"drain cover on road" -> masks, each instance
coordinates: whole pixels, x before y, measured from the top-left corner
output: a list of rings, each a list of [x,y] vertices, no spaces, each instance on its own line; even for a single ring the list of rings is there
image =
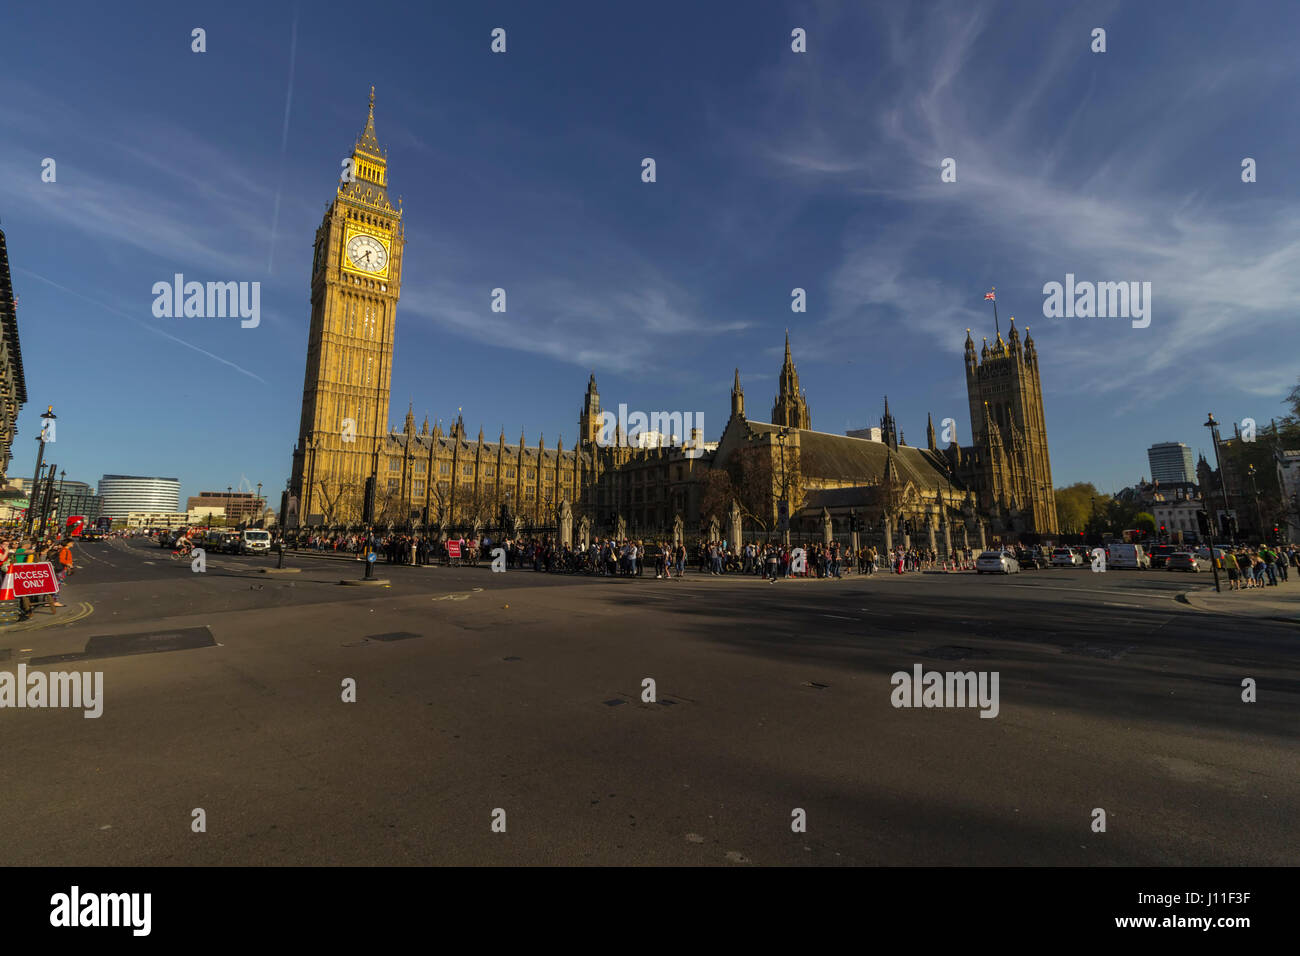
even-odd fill
[[[155,653],[218,646],[207,627],[194,627],[174,630],[131,634],[94,636],[89,639],[83,652],[34,658],[30,662],[33,666],[71,661]]]
[[[829,687],[829,685],[813,681],[805,681],[802,686],[810,687],[816,689],[825,689]]]
[[[424,635],[413,632],[390,632],[382,634],[369,635],[368,639],[377,641],[390,642],[418,638]]]
[[[620,705],[626,702],[621,699],[611,699],[609,700],[603,701],[604,704],[611,707]]]

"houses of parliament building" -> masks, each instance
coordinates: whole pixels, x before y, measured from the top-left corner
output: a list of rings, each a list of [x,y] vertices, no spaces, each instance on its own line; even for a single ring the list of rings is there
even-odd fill
[[[1052,535],[1058,530],[1035,344],[1026,331],[1023,344],[1013,322],[1008,336],[977,350],[967,329],[965,362],[972,444],[938,446],[931,422],[925,447],[906,446],[886,403],[877,440],[815,431],[787,339],[770,423],[749,419],[738,369],[734,375],[729,418],[715,446],[694,435],[692,446],[633,447],[624,434],[602,443],[602,411],[595,376],[590,376],[579,412],[577,442],[572,448],[519,438],[470,436],[460,414],[446,431],[426,418],[418,428],[410,408],[400,429],[391,429],[388,420],[395,323],[404,263],[403,210],[390,201],[387,156],[375,137],[373,88],[369,113],[345,176],[316,233],[310,288],[311,313],[300,425],[286,501],[286,518],[309,526],[392,525],[442,530],[495,527],[505,519],[537,529],[573,527],[575,539],[619,533],[647,539],[697,533],[718,535],[729,516],[751,537],[775,530],[784,499],[793,527],[847,530],[849,514],[890,541],[897,534],[964,535]]]

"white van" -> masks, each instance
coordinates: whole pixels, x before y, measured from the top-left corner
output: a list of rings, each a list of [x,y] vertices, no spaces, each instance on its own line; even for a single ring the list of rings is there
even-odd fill
[[[1146,553],[1143,546],[1139,544],[1113,543],[1106,547],[1106,563],[1108,569],[1133,569],[1144,570],[1150,568],[1150,558]]]
[[[271,537],[268,531],[257,529],[249,529],[242,532],[240,543],[242,553],[249,554],[261,554],[270,552]]]

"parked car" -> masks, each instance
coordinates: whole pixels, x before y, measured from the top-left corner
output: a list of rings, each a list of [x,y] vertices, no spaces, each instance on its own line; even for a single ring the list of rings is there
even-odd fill
[[[976,561],[976,569],[978,574],[989,573],[1001,573],[1008,574],[1020,572],[1020,566],[1014,555],[1007,551],[985,551],[980,554]]]
[[[1115,569],[1129,569],[1144,570],[1150,568],[1150,561],[1142,545],[1138,544],[1115,542],[1106,547],[1106,566],[1108,570]]]
[[[1051,559],[1051,565],[1058,567],[1076,567],[1082,565],[1083,560],[1077,552],[1067,548],[1058,548],[1053,551]]]
[[[1197,559],[1193,554],[1185,552],[1176,552],[1168,556],[1164,566],[1168,570],[1199,572],[1199,565]]]
[[[1150,567],[1154,569],[1165,567],[1165,563],[1174,553],[1179,553],[1179,549],[1172,545],[1156,545],[1149,551]]]
[[[240,554],[263,554],[268,553],[270,549],[271,537],[269,532],[261,529],[246,529],[240,536]]]
[[[1041,551],[1035,551],[1027,549],[1017,549],[1014,554],[1021,570],[1033,570],[1048,567],[1048,561],[1043,555]]]

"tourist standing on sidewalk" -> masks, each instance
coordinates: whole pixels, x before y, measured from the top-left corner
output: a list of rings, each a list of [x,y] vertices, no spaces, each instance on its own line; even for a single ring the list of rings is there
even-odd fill
[[[64,541],[57,554],[57,576],[60,583],[60,593],[63,583],[74,572],[74,562],[72,550],[73,541],[69,539]],[[66,606],[56,599],[62,594],[53,597],[53,606],[57,608]]]

